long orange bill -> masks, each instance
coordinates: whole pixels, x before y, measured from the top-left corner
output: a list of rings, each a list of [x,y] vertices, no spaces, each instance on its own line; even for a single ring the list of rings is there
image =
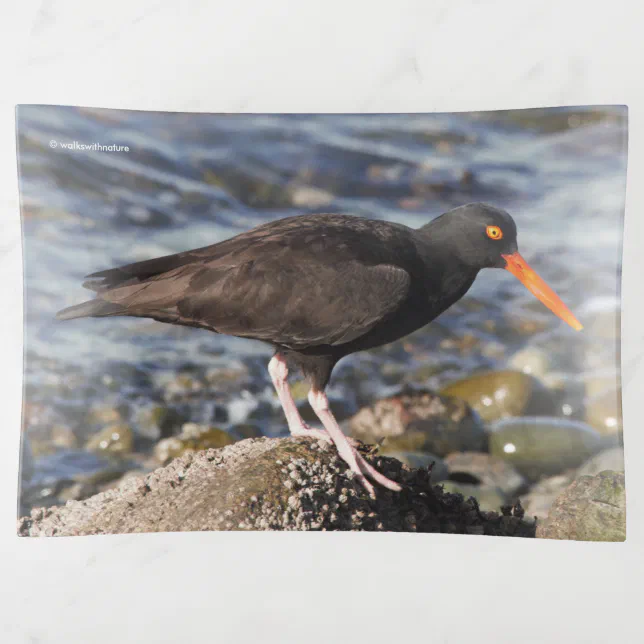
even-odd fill
[[[507,261],[505,268],[522,282],[522,284],[556,315],[566,322],[574,329],[580,331],[583,327],[557,295],[545,282],[527,263],[519,253],[515,253],[501,256]]]

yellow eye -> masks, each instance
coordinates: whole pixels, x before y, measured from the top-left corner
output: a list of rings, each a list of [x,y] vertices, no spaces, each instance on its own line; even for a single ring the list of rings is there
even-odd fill
[[[488,226],[486,229],[486,233],[488,237],[494,240],[499,240],[503,238],[503,233],[501,229],[497,226]]]

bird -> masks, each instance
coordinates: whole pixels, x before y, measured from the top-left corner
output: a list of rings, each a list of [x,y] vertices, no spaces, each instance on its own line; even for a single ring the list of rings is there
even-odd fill
[[[345,356],[391,343],[430,323],[467,293],[481,269],[500,268],[510,272],[551,311],[577,331],[583,328],[568,308],[519,253],[516,222],[507,211],[484,203],[467,203],[442,214],[418,228],[349,214],[300,214],[268,222],[218,243],[88,274],[83,286],[95,292],[94,299],[58,311],[57,319],[124,316],[149,318],[165,323],[188,326],[267,343],[274,351],[267,368],[284,413],[290,434],[331,442],[359,483],[375,498],[374,483],[397,493],[402,486],[383,475],[360,454],[355,443],[344,434],[332,412],[325,391],[335,365]],[[297,368],[309,382],[308,400],[323,428],[310,427],[300,416],[288,384],[289,373]]]

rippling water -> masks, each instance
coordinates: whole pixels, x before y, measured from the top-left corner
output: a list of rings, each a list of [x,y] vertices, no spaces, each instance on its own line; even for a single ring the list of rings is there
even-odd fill
[[[242,388],[221,393],[217,398],[228,410],[223,424],[244,421],[261,402],[275,408],[263,367],[271,350],[258,343],[137,319],[54,321],[54,312],[91,296],[81,288],[82,276],[100,269],[213,243],[269,220],[306,212],[346,212],[418,227],[448,209],[472,201],[485,201],[508,210],[518,223],[520,251],[584,323],[618,309],[619,279],[627,152],[626,108],[608,107],[430,115],[215,115],[121,111],[66,107],[24,106],[18,108],[19,164],[25,264],[25,338],[26,404],[39,405],[50,423],[77,424],[80,412],[98,402],[135,406],[153,398],[176,373],[243,365],[249,375]],[[528,343],[548,349],[556,369],[572,375],[612,372],[617,368],[618,337],[577,334],[540,306],[506,271],[483,271],[468,295],[431,326],[390,347],[348,357],[338,367],[330,392],[353,407],[398,385],[412,370],[429,365],[435,367],[423,383],[434,387],[479,368],[502,367],[510,354]],[[187,412],[193,420],[211,419],[213,395],[194,396]],[[129,146],[129,152],[71,151],[61,144],[73,143]],[[283,431],[280,415],[255,413],[266,433]],[[540,322],[532,333],[519,333],[510,321],[528,316]]]

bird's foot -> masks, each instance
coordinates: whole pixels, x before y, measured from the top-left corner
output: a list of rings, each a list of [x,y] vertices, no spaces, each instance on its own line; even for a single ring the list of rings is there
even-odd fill
[[[339,455],[347,464],[350,470],[354,473],[356,478],[372,498],[375,498],[375,491],[373,486],[367,478],[368,477],[376,483],[390,490],[399,492],[402,488],[399,484],[389,479],[375,469],[357,450],[358,442],[349,437],[345,437],[348,449],[338,450]],[[292,436],[298,437],[302,436],[319,440],[333,444],[333,440],[326,430],[312,427],[303,422],[290,428],[290,432]]]
[[[399,484],[389,479],[377,470],[356,450],[356,455],[359,466],[363,473],[370,477],[373,481],[386,488],[392,491],[399,492],[402,490],[402,486]]]
[[[365,489],[371,498],[375,499],[376,497],[374,488],[369,479],[382,486],[392,491],[399,492],[403,489],[401,485],[389,479],[378,471],[359,453],[355,447],[355,443],[351,444],[347,440],[346,444],[337,445],[339,455],[347,464],[357,480]]]

